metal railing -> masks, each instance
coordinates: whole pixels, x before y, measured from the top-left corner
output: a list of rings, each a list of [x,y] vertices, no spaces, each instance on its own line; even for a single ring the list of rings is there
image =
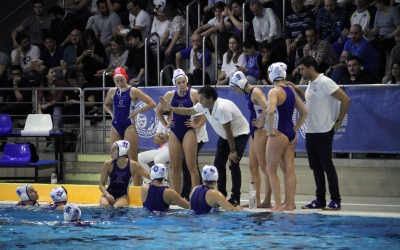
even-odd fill
[[[197,3],[198,9],[198,27],[200,27],[200,7],[201,9],[200,2],[197,0],[193,0],[193,1],[189,3],[186,7],[186,47],[189,47],[189,24],[188,26],[189,20],[189,7],[194,4]]]
[[[148,39],[149,39],[154,36],[158,37],[157,38],[157,72],[160,72],[160,37],[158,33],[156,32],[154,32],[149,35],[149,36],[145,38],[144,47],[145,45],[145,85],[147,88],[148,84],[148,56],[147,47]],[[158,74],[157,75],[157,82],[161,81],[160,80],[160,78]],[[153,54],[152,56],[154,56]]]
[[[242,42],[244,42],[246,39],[246,28],[245,21],[246,23],[245,19],[246,17],[245,11],[246,13],[245,9],[246,3],[248,1],[244,1],[246,2],[242,4],[242,38],[243,38]]]
[[[160,77],[159,86],[162,86],[163,84],[163,76],[164,70],[169,69],[167,68],[172,68],[172,70],[175,70],[176,68],[173,64],[169,64],[161,70],[159,75]]]
[[[205,78],[206,70],[205,72],[206,66],[206,46],[205,39],[212,34],[214,34],[215,53],[216,63],[214,63],[215,69],[215,78],[218,79],[218,62],[217,64],[218,56],[218,48],[217,44],[218,44],[217,32],[213,32],[213,33],[208,34],[202,38],[202,54],[203,58],[202,63],[202,81],[203,87],[205,84]]]

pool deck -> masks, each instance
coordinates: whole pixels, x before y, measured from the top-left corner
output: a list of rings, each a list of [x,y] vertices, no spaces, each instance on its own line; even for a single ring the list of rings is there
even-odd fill
[[[309,195],[296,195],[295,199],[296,203],[297,209],[291,212],[284,212],[287,213],[299,214],[312,213],[316,213],[330,215],[340,215],[345,216],[349,215],[354,216],[362,216],[385,217],[391,217],[400,218],[400,198],[384,197],[370,197],[348,196],[342,196],[342,210],[338,211],[330,211],[318,209],[301,209],[301,205],[302,206],[311,202],[316,197]],[[248,196],[247,192],[242,194],[241,204],[243,205],[248,203]],[[15,204],[15,201],[0,201],[0,204]],[[99,204],[77,204],[80,206],[95,206]],[[254,212],[267,212],[269,209],[258,209]],[[178,209],[178,206],[174,205],[170,207],[173,209]],[[249,211],[247,208],[244,210]],[[131,207],[137,207],[136,205]]]

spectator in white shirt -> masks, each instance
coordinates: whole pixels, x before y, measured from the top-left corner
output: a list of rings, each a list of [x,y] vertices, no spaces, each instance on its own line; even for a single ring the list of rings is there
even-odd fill
[[[127,8],[130,14],[129,15],[129,19],[130,27],[133,29],[137,29],[141,31],[143,39],[144,40],[150,35],[151,27],[151,19],[149,15],[146,11],[141,8],[141,4],[139,0],[128,0],[127,3]],[[126,38],[126,33],[125,35],[121,35]]]

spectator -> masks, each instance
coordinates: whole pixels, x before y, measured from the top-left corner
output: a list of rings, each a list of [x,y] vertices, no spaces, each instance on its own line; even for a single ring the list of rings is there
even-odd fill
[[[263,8],[271,8],[279,19],[280,22],[283,23],[283,18],[284,14],[286,16],[292,13],[291,9],[290,8],[291,5],[290,0],[260,0],[260,1],[262,4]],[[284,13],[283,7],[285,5],[286,10],[285,8],[286,13]]]
[[[362,70],[362,65],[361,61],[358,57],[350,55],[347,59],[347,64],[348,74],[341,78],[340,82],[339,80],[339,85],[364,84],[374,84],[374,82],[370,75],[366,73]]]
[[[377,0],[376,8],[378,9],[375,17],[374,28],[370,31],[365,33],[366,36],[375,36],[379,35],[378,37],[371,41],[371,43],[377,51],[378,57],[378,68],[377,79],[381,79],[385,76],[386,60],[386,53],[392,49],[396,44],[394,37],[396,33],[400,31],[400,9],[390,5],[390,0]]]
[[[317,30],[315,27],[308,27],[305,33],[306,34],[307,44],[303,48],[303,56],[310,56],[314,58],[317,62],[318,66],[318,73],[325,73],[328,68],[336,64],[336,56],[335,52],[332,47],[328,42],[324,40],[319,40]],[[292,73],[292,75],[295,79],[299,73],[299,69],[295,68]],[[302,77],[301,79],[300,84],[307,84]]]
[[[79,115],[81,114],[80,109],[80,94],[81,94],[79,90],[69,90],[64,92],[65,101],[63,110],[62,114],[63,116],[63,120],[62,124],[74,124],[79,123],[80,119]],[[68,87],[78,87],[82,89],[82,90],[90,86],[88,82],[85,80],[84,76],[81,71],[72,68],[67,70],[64,79],[64,81]],[[85,108],[85,114],[87,114],[89,110],[94,107],[95,98],[95,94],[91,91],[85,91],[85,95],[84,102],[90,102],[84,104]]]
[[[95,32],[91,29],[87,29],[83,32],[82,39],[82,46],[78,46],[76,54],[77,56],[76,60],[76,64],[81,64],[82,68],[81,70],[85,77],[85,80],[91,83],[93,80],[95,74],[100,70],[106,68],[106,54],[101,42],[96,38]]]
[[[71,34],[72,30],[77,29],[81,30],[81,26],[77,17],[70,13],[65,13],[65,11],[62,7],[58,5],[53,5],[48,11],[49,14],[52,20],[51,31],[55,37],[56,43],[58,45],[64,47],[71,45]]]
[[[122,24],[127,25],[129,22],[129,12],[127,8],[127,2],[130,0],[107,0],[108,8],[109,6],[110,11],[115,13],[120,17],[121,21]]]
[[[36,65],[39,59],[40,55],[40,50],[36,45],[31,45],[28,36],[20,32],[16,37],[16,41],[18,45],[16,49],[11,52],[11,57],[12,65],[20,65],[23,70],[23,77],[29,79],[30,77],[35,75]]]
[[[2,114],[21,115],[25,116],[32,113],[32,90],[22,90],[25,88],[32,88],[32,84],[26,79],[22,77],[22,69],[20,65],[12,65],[10,69],[11,75],[11,79],[5,83],[4,88],[14,88],[14,90],[4,90],[0,89],[0,113]]]
[[[223,2],[217,2],[213,5],[212,9],[214,13],[214,18],[212,18],[206,23],[194,31],[194,34],[199,34],[203,37],[209,35],[209,40],[210,38],[213,47],[215,48],[215,32],[219,32],[220,22],[227,22],[228,18],[228,17],[222,18],[222,13],[227,5]],[[218,61],[222,61],[221,59],[221,55],[222,55],[219,50],[218,53]]]
[[[355,3],[357,7],[354,11],[355,12],[350,12],[349,20],[351,25],[358,24],[362,27],[363,34],[373,28],[373,25],[375,17],[376,9],[368,6],[367,4],[367,0],[357,0],[359,1],[355,1]],[[350,34],[348,36],[344,38],[344,42],[340,41],[335,41],[333,45],[332,45],[335,49],[337,56],[337,58],[340,58],[340,56],[343,50],[344,46],[344,45],[349,39]],[[374,37],[368,37],[364,36],[364,37],[367,41],[371,41]],[[340,3],[344,3],[346,1],[344,1]]]
[[[70,11],[68,12],[77,16],[79,21],[82,25],[82,27],[85,27],[88,21],[89,17],[93,16],[92,15],[90,11],[90,8],[92,4],[92,0],[67,0],[65,5],[62,8]]]
[[[143,39],[147,38],[150,34],[152,22],[151,24],[151,18],[147,12],[141,8],[141,5],[139,0],[128,0],[126,4],[126,6],[129,12],[129,18],[130,28],[139,30],[142,34]],[[121,36],[126,37],[126,36],[123,35]]]
[[[178,15],[176,10],[171,6],[166,6],[163,11],[165,18],[171,22],[168,27],[166,31],[161,38],[160,44],[162,45],[160,52],[160,60],[165,58],[167,63],[175,65],[175,54],[186,47],[185,41],[186,37],[186,25],[187,25],[185,20],[182,16]]]
[[[104,83],[106,87],[111,87],[115,86],[115,85],[111,76],[113,75],[113,71],[118,67],[124,67],[126,63],[128,56],[129,51],[125,49],[125,44],[123,38],[120,36],[116,36],[111,38],[110,42],[111,44],[112,52],[108,68],[104,69],[98,70],[96,74],[94,75],[93,82],[94,87],[103,87],[103,82],[102,76],[103,74],[107,69],[107,73],[106,82]],[[96,95],[96,99],[100,100],[102,98],[98,98]]]
[[[193,85],[203,85],[203,77],[202,73],[203,61],[205,57],[205,66],[206,64],[205,73],[205,84],[210,84],[212,79],[214,79],[214,72],[211,53],[208,49],[205,49],[205,56],[203,58],[202,46],[202,42],[200,34],[193,34],[192,39],[191,37],[192,46],[191,46],[176,53],[176,65],[177,69],[181,69],[181,61],[188,59],[190,60],[190,71],[193,77],[191,78],[194,82]]]
[[[246,38],[254,38],[254,31],[252,27],[252,21],[254,17],[253,13],[252,13],[249,8],[247,4],[244,10],[242,8],[242,6],[245,1],[243,0],[231,0],[230,3],[232,10],[232,12],[227,6],[222,14],[222,18],[228,17],[227,22],[220,22],[220,26],[219,29],[220,33],[218,36],[218,48],[222,56],[227,52],[227,47],[229,42],[229,38],[230,38],[232,34],[237,34],[242,40],[243,29],[243,10],[245,12],[245,26]]]
[[[121,20],[119,16],[115,13],[110,11],[106,0],[98,0],[96,4],[98,8],[99,14],[89,18],[88,22],[85,29],[91,28],[95,32],[96,36],[100,41],[104,47],[110,46],[110,38],[117,35],[117,29],[116,31],[117,26],[121,24]]]
[[[219,2],[223,2],[226,6],[225,1],[221,0],[208,0],[206,6],[204,6],[203,10],[204,16],[203,21],[203,25],[207,23],[212,19],[215,17],[215,12],[214,14],[215,8],[214,10],[215,5]]]
[[[318,12],[316,22],[316,27],[318,31],[320,39],[328,41],[331,44],[338,40],[340,44],[344,42],[342,37],[346,37],[349,31],[349,20],[344,10],[337,6],[337,0],[324,0],[324,8],[321,8]],[[341,34],[338,28],[339,24],[341,29]]]
[[[395,39],[397,45],[393,48],[391,53],[390,54],[390,60],[389,65],[391,65],[394,63],[392,62],[400,61],[400,32],[397,32],[397,33],[394,39]],[[382,79],[382,83],[385,84],[390,80],[389,77],[390,79],[391,72],[389,72],[388,76],[386,76]]]
[[[301,47],[305,45],[307,41],[305,37],[305,32],[307,28],[315,25],[315,19],[312,13],[305,8],[304,4],[304,0],[291,0],[291,4],[293,13],[287,16],[286,20],[285,33],[285,43],[280,43],[278,47],[276,48],[279,54],[283,57],[288,56],[289,60],[288,66],[289,72],[295,67],[296,49]],[[287,54],[283,54],[284,50]]]
[[[37,113],[40,114],[51,114],[53,122],[53,130],[58,132],[61,125],[62,117],[62,113],[63,107],[61,106],[63,101],[63,96],[64,90],[59,90],[52,89],[48,90],[39,90],[38,95],[37,104],[38,102]],[[56,78],[54,70],[50,68],[45,68],[42,72],[42,84],[38,87],[43,88],[45,87],[50,88],[55,88],[64,87],[63,81]],[[48,145],[45,152],[55,152],[54,141]]]
[[[281,61],[277,57],[273,57],[271,53],[271,44],[268,43],[268,41],[265,41],[260,44],[260,53],[257,58],[257,63],[259,74],[258,79],[260,80],[256,83],[259,84],[268,85],[272,84],[269,80],[268,74],[268,69],[271,64]]]
[[[17,38],[16,40],[17,35],[22,33],[24,30],[28,30],[28,34],[31,39],[31,43],[42,48],[43,44],[43,38],[42,40],[43,35],[50,31],[51,23],[51,17],[44,15],[44,4],[42,0],[33,0],[33,7],[34,15],[27,18],[19,25],[13,30],[11,34],[14,45],[14,49],[18,47]]]
[[[363,38],[362,27],[358,24],[354,24],[350,29],[350,34],[351,40],[347,41],[346,43],[338,64],[332,66],[326,71],[326,75],[328,75],[334,70],[331,77],[333,81],[338,82],[343,76],[346,72],[346,60],[350,54],[356,56],[361,60],[362,64],[367,71],[376,79],[377,67],[377,57],[376,52],[370,43]]]
[[[223,63],[221,68],[221,72],[218,78],[217,85],[224,85],[228,84],[230,78],[232,77],[233,73],[237,71],[237,67],[245,67],[246,65],[246,57],[242,49],[242,44],[240,38],[236,35],[232,35],[229,40],[228,50],[223,56]]]
[[[237,70],[243,72],[246,77],[247,81],[252,85],[256,85],[258,80],[259,72],[258,70],[257,59],[260,54],[260,53],[257,49],[256,42],[251,39],[247,39],[243,44],[243,52],[246,56],[246,60],[247,60],[246,66],[242,66],[236,67]]]
[[[400,82],[400,62],[398,61],[396,61],[391,64],[391,74],[387,77],[388,81],[382,83],[393,84],[399,84]]]
[[[11,64],[11,61],[9,57],[4,53],[0,52],[0,87],[1,87],[7,82],[8,78],[7,70]]]
[[[268,42],[272,44],[274,51],[274,46],[278,44],[283,41],[283,37],[284,37],[281,23],[272,9],[268,8],[263,8],[261,2],[258,0],[250,0],[250,10],[255,16],[252,21],[254,32],[255,40],[259,43],[268,40]]]
[[[81,45],[82,41],[82,35],[80,30],[76,29],[74,29],[71,33],[71,41],[72,45],[68,46],[64,51],[62,63],[61,67],[63,71],[63,74],[65,74],[65,71],[70,68],[76,68],[77,66],[77,60],[76,62],[77,54],[77,50],[80,45]],[[80,68],[82,67],[77,67]]]
[[[156,68],[156,64],[153,56],[153,52],[149,45],[145,46],[142,40],[142,33],[136,29],[132,29],[127,36],[128,41],[132,48],[130,49],[128,54],[128,58],[124,67],[125,70],[128,71],[128,69],[133,69],[133,75],[129,73],[129,80],[128,84],[134,86],[145,86],[145,68],[148,67],[148,86],[157,86],[157,74],[153,73],[157,71]],[[147,50],[147,65],[145,59],[145,50]]]
[[[41,50],[40,58],[36,65],[36,69],[39,74],[41,74],[44,68],[49,67],[47,68],[52,68],[56,73],[56,78],[62,80],[63,76],[61,68],[62,59],[63,61],[64,48],[56,45],[56,42],[54,38],[51,33],[47,33],[49,34],[44,35],[43,40],[45,48]],[[34,79],[39,82],[40,80],[40,76],[38,75],[39,79]]]
[[[138,161],[142,166],[146,170],[150,172],[150,168],[149,163],[153,162],[155,164],[165,164],[170,161],[168,142],[169,140],[169,128],[164,127],[162,123],[158,121],[156,132],[154,136],[154,144],[159,145],[158,149],[150,150],[142,152],[138,154]],[[168,117],[171,115],[170,112],[164,112],[164,119],[168,124]],[[146,182],[150,182],[149,180],[145,180]]]
[[[161,8],[158,8],[156,14],[155,12],[154,18],[152,24],[151,33],[157,32],[161,39],[167,28],[170,24],[170,20],[166,19],[163,13],[164,7],[160,7]],[[152,36],[150,39],[150,45],[153,50],[156,50],[157,40],[156,36]]]

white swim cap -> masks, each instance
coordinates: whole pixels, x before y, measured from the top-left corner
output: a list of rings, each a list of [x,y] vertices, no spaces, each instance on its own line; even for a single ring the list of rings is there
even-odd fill
[[[286,79],[286,74],[287,66],[285,63],[279,62],[278,63],[274,63],[268,68],[269,74],[269,78],[272,84],[274,81]]]
[[[218,171],[216,167],[211,165],[207,165],[203,167],[202,176],[203,180],[206,181],[210,182],[217,181],[218,179]]]
[[[243,72],[239,71],[238,71],[234,73],[230,79],[229,84],[231,86],[235,86],[241,89],[242,90],[244,90],[248,82]]]
[[[64,187],[58,186],[53,189],[52,189],[50,193],[50,197],[51,197],[54,203],[65,202],[66,202],[68,198],[66,189]]]
[[[186,82],[187,84],[188,82],[188,78],[182,69],[176,69],[173,74],[173,76],[172,80],[174,87],[176,84],[176,79],[183,76],[184,78],[185,76]]]
[[[81,211],[78,206],[74,203],[67,203],[64,207],[63,212],[64,210],[64,220],[65,222],[69,222],[82,219],[81,218]]]
[[[130,147],[130,143],[128,141],[124,140],[119,140],[114,143],[118,149],[118,155],[119,157],[126,156],[128,155],[128,151]]]
[[[19,197],[21,200],[22,201],[32,201],[29,196],[28,193],[28,189],[30,186],[30,184],[24,184],[24,185],[17,187],[16,192]]]
[[[151,167],[150,176],[151,180],[161,180],[165,178],[166,176],[166,169],[164,165],[165,164],[155,164]]]

